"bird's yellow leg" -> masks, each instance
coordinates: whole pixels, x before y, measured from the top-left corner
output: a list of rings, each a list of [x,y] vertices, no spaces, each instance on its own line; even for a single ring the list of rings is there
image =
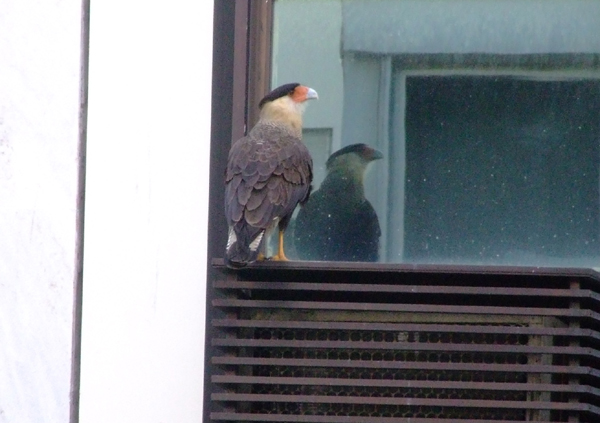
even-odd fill
[[[271,256],[271,260],[276,261],[289,261],[289,259],[285,256],[284,249],[284,231],[279,230],[279,241],[278,254],[272,257]]]
[[[262,261],[266,260],[266,256],[261,252],[259,252],[257,257],[257,261]]]

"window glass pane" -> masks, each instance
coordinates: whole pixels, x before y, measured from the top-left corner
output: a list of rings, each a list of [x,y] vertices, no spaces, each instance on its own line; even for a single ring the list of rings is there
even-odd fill
[[[323,167],[328,155],[348,145],[363,143],[381,152],[384,158],[370,162],[364,180],[364,195],[374,213],[347,198],[360,195],[347,189],[329,190],[326,198],[329,221],[320,226],[332,244],[356,244],[358,249],[371,249],[373,236],[378,240],[377,255],[362,256],[352,252],[335,260],[375,260],[383,262],[416,263],[600,267],[600,2],[581,0],[275,0],[274,16],[272,86],[299,81],[319,91],[319,101],[309,105],[304,121],[306,142],[316,162]],[[304,249],[320,250],[303,239]],[[354,222],[348,227],[335,219]],[[325,137],[321,128],[331,128]]]
[[[318,189],[325,177],[326,173],[326,163],[327,159],[331,153],[332,133],[331,128],[307,128],[303,130],[303,141],[311,153],[313,160],[313,179],[312,183],[313,189]]]

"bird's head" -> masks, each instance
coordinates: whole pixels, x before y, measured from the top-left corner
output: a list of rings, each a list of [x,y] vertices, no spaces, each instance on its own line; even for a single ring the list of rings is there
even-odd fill
[[[339,177],[354,181],[355,184],[362,185],[367,166],[373,161],[378,160],[383,158],[383,154],[379,151],[368,146],[368,145],[360,143],[347,146],[337,151],[330,156],[326,163],[327,173]]]
[[[379,151],[365,144],[361,143],[359,144],[354,144],[346,146],[332,154],[328,159],[326,163],[326,166],[328,170],[341,164],[347,167],[352,163],[356,166],[360,166],[364,169],[370,162],[383,158],[383,154]]]
[[[298,83],[289,83],[276,88],[266,95],[259,103],[260,113],[260,119],[265,120],[280,121],[289,124],[296,129],[301,129],[302,123],[302,114],[306,106],[306,101],[313,99],[318,99],[318,93],[313,89]]]

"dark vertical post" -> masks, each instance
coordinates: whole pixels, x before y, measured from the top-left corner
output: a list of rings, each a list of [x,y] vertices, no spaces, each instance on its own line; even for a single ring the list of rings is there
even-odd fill
[[[82,0],[81,5],[80,62],[79,123],[78,170],[78,182],[76,212],[76,241],[74,283],[73,313],[71,364],[69,423],[79,423],[80,382],[81,378],[81,351],[82,317],[83,264],[84,246],[85,185],[86,169],[87,125],[88,101],[88,75],[89,53],[89,20],[90,0]]]
[[[245,135],[247,129],[246,125],[247,119],[247,103],[246,101],[248,89],[248,39],[249,17],[249,1],[235,1],[235,20],[234,41],[233,64],[233,97],[232,120],[231,124],[232,128],[232,142],[240,138]]]
[[[572,317],[569,321],[569,328],[575,330],[580,329],[580,322],[579,318]],[[568,422],[572,423],[579,422],[579,412],[575,411],[569,412]],[[580,290],[580,282],[577,278],[570,281],[570,289],[575,290]],[[580,300],[571,300],[569,306],[571,310],[580,310]],[[570,375],[569,380],[569,385],[580,385],[580,380],[579,376]],[[570,337],[569,346],[574,347],[580,347],[579,337]],[[575,356],[569,357],[569,366],[579,366],[580,362],[579,358]],[[573,403],[579,403],[579,398],[578,394],[574,393],[569,396],[568,402]],[[575,295],[571,298],[577,298]]]
[[[234,87],[234,54],[236,47],[236,23],[240,23],[242,29],[248,25],[240,20],[244,16],[238,8],[247,7],[247,1],[224,1],[216,0],[214,5],[212,91],[211,124],[211,152],[209,194],[209,216],[207,262],[207,299],[205,325],[206,339],[213,339],[212,321],[214,312],[212,301],[214,297],[213,282],[220,273],[212,267],[211,261],[213,257],[222,257],[227,239],[227,226],[223,215],[224,193],[224,171],[233,135],[233,110],[236,109],[236,119],[242,122],[241,128],[243,133],[244,114],[233,104],[239,104],[239,98],[245,99],[246,66],[242,66],[242,79],[243,85]],[[210,422],[211,406],[210,408],[211,379],[214,369],[211,360],[212,347],[208,342],[205,347],[205,365],[203,422]],[[239,122],[236,127],[239,132]],[[236,15],[236,10],[241,13]],[[199,184],[205,183],[198,180]]]
[[[248,127],[252,127],[258,120],[258,103],[270,89],[272,44],[273,0],[267,0],[263,1],[256,1],[250,2],[249,50],[248,65]]]
[[[214,1],[214,8],[212,109],[211,128],[211,157],[209,207],[207,281],[206,340],[213,339],[215,330],[211,323],[215,316],[216,310],[212,303],[217,295],[222,295],[213,288],[214,281],[221,277],[227,280],[237,279],[237,273],[225,271],[223,273],[212,266],[212,258],[223,257],[227,236],[227,226],[223,215],[224,193],[224,172],[231,143],[244,135],[257,119],[257,104],[270,87],[270,68],[271,52],[272,0],[259,1],[238,0],[234,1]],[[205,347],[204,412],[203,418],[205,422],[211,421],[211,377],[217,369],[212,364],[213,349],[208,342]]]

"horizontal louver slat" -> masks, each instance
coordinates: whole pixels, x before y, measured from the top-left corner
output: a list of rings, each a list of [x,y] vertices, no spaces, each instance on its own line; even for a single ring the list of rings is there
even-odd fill
[[[439,363],[417,362],[386,362],[385,368],[401,370],[411,369],[468,371],[485,372],[513,372],[569,374],[583,376],[591,376],[600,379],[600,371],[589,367],[577,366],[531,365],[484,364],[476,363]],[[381,368],[381,362],[361,361],[355,361],[341,362],[337,360],[313,359],[288,359],[266,358],[213,356],[212,364],[256,366],[278,366],[291,367],[298,366],[321,367],[342,367],[371,368]]]
[[[219,393],[213,393],[211,397],[213,401],[232,402],[284,402],[326,404],[367,404],[390,405],[425,406],[473,408],[497,408],[526,409],[533,408],[541,410],[560,410],[589,411],[600,415],[600,408],[582,403],[532,401],[513,401],[454,399],[402,398],[358,397],[342,397],[310,395],[279,395],[249,394]]]
[[[384,380],[313,378],[306,377],[301,380],[302,385],[315,386],[326,384],[330,386],[354,386],[377,387],[400,387],[423,388],[455,389],[501,391],[507,390],[530,391],[557,392],[584,393],[600,397],[600,389],[583,385],[515,383],[475,382],[431,381],[409,380]],[[266,377],[248,376],[216,375],[211,378],[212,383],[229,384],[257,384],[296,385],[300,382],[298,378],[286,377]]]
[[[570,347],[535,347],[516,345],[485,345],[477,344],[473,345],[441,343],[437,344],[392,342],[375,342],[311,341],[263,340],[257,339],[221,339],[215,338],[212,342],[212,346],[227,347],[254,347],[277,348],[312,348],[319,349],[388,350],[419,351],[464,352],[498,352],[532,354],[551,354],[586,355],[600,359],[600,352],[590,348]],[[387,362],[383,359],[382,363]]]
[[[482,295],[481,287],[465,286],[410,285],[371,284],[367,285],[357,284],[337,283],[282,282],[228,281],[216,281],[214,284],[215,288],[226,289],[249,289],[272,290],[302,290],[344,292],[374,292],[419,294]],[[514,296],[525,297],[529,296],[589,299],[600,301],[600,295],[590,290],[572,289],[561,289],[488,287],[484,290],[486,295],[503,296]]]
[[[443,420],[434,418],[408,418],[357,416],[330,416],[308,415],[284,415],[262,414],[238,413],[230,413],[216,412],[211,414],[211,419],[217,421],[241,421],[264,422],[284,422],[319,423],[447,423]],[[450,423],[522,423],[522,420],[508,420],[456,419],[452,418]],[[536,420],[536,423],[561,423],[557,421]]]
[[[568,317],[577,318],[591,318],[600,322],[600,314],[585,309],[566,309],[519,307],[473,306],[428,305],[370,303],[317,302],[303,301],[240,300],[228,299],[216,299],[212,301],[214,307],[235,308],[285,309],[328,310],[373,311],[384,311],[408,313],[432,313],[455,314],[477,314],[500,315]]]
[[[462,325],[435,324],[431,323],[423,324],[397,323],[336,322],[294,321],[247,320],[233,319],[212,319],[212,325],[221,328],[294,328],[317,329],[329,329],[333,328],[344,330],[372,330],[406,332],[412,332],[431,331],[445,333],[454,333],[458,332],[465,333],[494,334],[525,335],[556,336],[587,338],[600,341],[600,332],[588,329],[566,328],[522,327],[522,326]]]

